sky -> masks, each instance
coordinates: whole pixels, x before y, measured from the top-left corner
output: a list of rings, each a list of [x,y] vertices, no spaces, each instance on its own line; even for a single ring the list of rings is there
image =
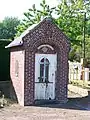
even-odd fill
[[[39,5],[42,0],[0,0],[0,21],[2,21],[5,17],[9,16],[9,17],[13,16],[11,17],[18,17],[20,19],[24,18],[23,17],[23,13],[27,11],[28,9],[32,7],[33,4],[35,4],[38,9],[39,7]],[[58,0],[46,0],[47,4],[48,4],[52,7],[56,6],[58,4]]]

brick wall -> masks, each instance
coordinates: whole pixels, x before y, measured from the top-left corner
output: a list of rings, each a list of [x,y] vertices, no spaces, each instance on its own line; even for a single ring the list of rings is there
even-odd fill
[[[14,87],[15,91],[18,101],[21,105],[33,105],[35,102],[34,98],[35,82],[35,55],[36,53],[45,54],[53,54],[57,53],[57,69],[55,83],[55,99],[58,101],[62,102],[66,102],[67,100],[67,93],[68,75],[68,56],[70,45],[68,40],[67,39],[67,38],[59,28],[49,20],[45,19],[40,23],[38,25],[22,38],[23,42],[23,46],[19,46],[17,47],[11,48],[11,54],[10,71],[12,83]],[[52,50],[48,48],[48,50],[46,53],[44,52],[40,49],[38,49],[39,46],[45,44],[47,44],[53,47],[54,48],[53,52]],[[15,75],[15,61],[18,60],[19,64],[19,75],[17,78]],[[24,49],[25,51],[25,52],[23,51]]]
[[[12,52],[10,54],[10,74],[11,78],[12,88],[13,88],[15,93],[13,94],[16,94],[17,99],[20,104],[23,105],[24,105],[24,51],[19,50],[21,51],[15,51],[18,49],[14,50],[16,49],[12,49]],[[18,61],[18,67],[17,65],[18,69],[18,74],[17,76],[16,71],[15,69],[17,69],[16,66],[16,61]]]
[[[49,53],[50,54],[57,53],[57,70],[55,84],[55,99],[61,102],[66,102],[67,100],[67,92],[68,74],[68,59],[69,45],[69,41],[68,41],[66,36],[58,29],[56,25],[55,25],[50,21],[45,20],[42,22],[33,29],[23,38],[25,51],[25,85],[24,89],[25,105],[29,105],[34,104],[34,91],[35,83],[34,85],[35,79],[35,53],[43,53],[42,51],[37,49],[40,45],[47,44],[53,47],[54,49],[54,51],[53,52],[49,50],[50,51],[45,54]]]

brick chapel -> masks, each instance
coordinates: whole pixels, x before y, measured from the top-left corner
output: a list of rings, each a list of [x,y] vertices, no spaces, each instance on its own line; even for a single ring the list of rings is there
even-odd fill
[[[45,101],[45,100],[50,101],[55,101],[64,103],[67,102],[67,94],[68,74],[68,70],[69,72],[68,65],[68,57],[70,46],[69,40],[68,39],[64,33],[53,23],[53,20],[49,18],[46,18],[39,23],[31,26],[26,30],[18,37],[8,45],[7,44],[6,48],[10,48],[10,74],[12,87],[14,91],[11,95],[15,98],[16,97],[19,104],[23,106],[30,105],[34,105],[36,101],[40,100]]]

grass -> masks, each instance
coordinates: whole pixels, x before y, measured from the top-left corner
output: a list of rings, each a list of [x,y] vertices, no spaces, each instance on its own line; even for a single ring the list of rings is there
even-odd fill
[[[81,80],[70,80],[69,84],[71,84],[75,86],[78,86],[85,89],[89,89],[90,90],[89,82],[87,81],[88,82]]]

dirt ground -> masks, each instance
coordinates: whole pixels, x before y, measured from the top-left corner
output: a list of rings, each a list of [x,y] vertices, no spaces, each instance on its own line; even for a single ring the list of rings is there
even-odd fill
[[[22,107],[17,104],[13,104],[7,107],[3,108],[0,109],[0,120],[90,120],[90,110],[85,107],[82,106],[84,105],[80,105],[80,102],[79,104],[81,98],[76,98],[77,97],[75,94],[75,98],[74,98],[69,99],[68,103],[63,105],[59,104],[50,104],[44,105],[32,106]],[[86,98],[82,99],[85,100],[85,99]]]
[[[60,108],[56,107],[58,108],[53,107],[55,108],[45,107],[38,107],[34,106],[22,107],[18,105],[12,105],[14,106],[7,107],[3,109],[0,109],[0,120],[90,120],[90,111],[82,110],[78,110],[78,106],[76,110],[74,109],[70,109]]]

